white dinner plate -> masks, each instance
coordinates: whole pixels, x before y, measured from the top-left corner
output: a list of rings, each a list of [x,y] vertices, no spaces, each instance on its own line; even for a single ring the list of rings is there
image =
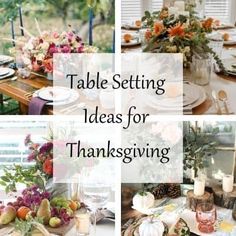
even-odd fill
[[[4,67],[0,67],[0,77],[5,75],[9,74],[9,69]]]
[[[3,64],[11,62],[15,59],[14,58],[10,56],[4,55],[0,55],[0,64]]]
[[[137,26],[133,24],[125,24],[121,26],[123,27],[121,28],[132,30],[138,30],[142,27],[141,26]]]
[[[188,82],[189,81],[184,81],[183,90],[184,95],[183,100],[183,107],[188,106],[192,104],[197,101],[200,97],[201,96],[201,92],[197,89],[196,90],[195,86],[191,86],[194,85]]]
[[[55,106],[60,106],[67,105],[73,103],[78,100],[79,96],[79,93],[75,90],[67,88],[69,91],[70,89],[70,95],[68,99],[61,101],[50,101],[46,104],[48,105]],[[39,97],[38,95],[40,91],[39,89],[38,91],[36,91],[33,95],[33,97]]]
[[[204,102],[205,102],[206,98],[207,98],[205,90],[200,86],[190,82],[188,82],[184,84],[184,94],[185,92],[186,96],[190,96],[190,91],[195,91],[196,95],[196,97],[198,93],[198,99],[194,102],[193,103],[188,105],[189,108],[192,109],[200,105]],[[191,95],[192,97],[192,94]]]
[[[5,75],[0,75],[0,80],[5,79],[9,77],[10,77],[15,74],[15,70],[14,70],[10,68],[6,68],[8,72],[9,73],[3,74]]]
[[[140,40],[136,38],[137,39],[133,39],[129,42],[125,42],[123,39],[121,45],[124,46],[133,46],[140,45],[141,44]]]
[[[58,87],[54,86],[56,87],[48,87],[44,88],[39,91],[38,96],[42,99],[47,101],[51,101],[55,102],[67,100],[71,95],[71,90],[65,87]]]
[[[227,60],[223,60],[224,65],[226,70],[228,74],[235,76],[236,76],[236,68],[232,67],[233,64],[236,65],[236,63],[235,59],[225,59]]]

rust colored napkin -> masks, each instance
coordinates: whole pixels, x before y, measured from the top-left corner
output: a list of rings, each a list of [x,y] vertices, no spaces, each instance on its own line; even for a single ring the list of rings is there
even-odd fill
[[[44,107],[48,102],[48,101],[40,99],[39,97],[33,97],[30,102],[29,104],[28,115],[41,115],[42,111]]]

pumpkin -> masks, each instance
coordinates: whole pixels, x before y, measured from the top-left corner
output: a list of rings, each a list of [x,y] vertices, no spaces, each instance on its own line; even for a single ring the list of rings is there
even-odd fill
[[[134,208],[139,209],[147,209],[153,206],[155,201],[155,198],[153,194],[149,192],[140,192],[136,194],[133,198],[133,204]]]
[[[163,223],[159,220],[157,219],[149,218],[145,220],[144,220],[140,226],[139,227],[139,235],[142,236],[163,236],[163,235],[165,231],[165,227]]]

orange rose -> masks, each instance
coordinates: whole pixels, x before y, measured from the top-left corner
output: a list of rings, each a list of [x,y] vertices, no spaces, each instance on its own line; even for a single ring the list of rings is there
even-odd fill
[[[213,22],[213,18],[209,18],[205,20],[205,22],[204,20],[202,24],[203,28],[207,29],[211,29],[212,27]]]
[[[169,35],[172,37],[176,36],[183,37],[185,36],[185,33],[183,25],[182,26],[179,22],[178,24],[174,26],[169,29],[168,30]]]
[[[157,36],[161,34],[164,29],[164,26],[162,22],[161,22],[158,21],[154,23],[154,34],[157,35]]]

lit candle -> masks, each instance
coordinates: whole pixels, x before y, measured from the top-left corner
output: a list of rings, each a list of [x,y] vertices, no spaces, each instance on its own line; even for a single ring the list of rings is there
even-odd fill
[[[21,31],[21,35],[24,36],[23,22],[22,13],[21,4],[19,7],[19,13],[20,23]]]
[[[200,178],[195,178],[194,183],[194,195],[199,196],[200,196],[204,195],[205,189],[205,180]]]
[[[175,0],[174,7],[178,8],[178,11],[185,11],[185,2],[183,1],[176,1]]]
[[[11,30],[12,40],[12,44],[14,48],[15,46],[15,38],[14,27],[14,23],[12,19],[10,19],[11,25]]]
[[[234,176],[230,175],[225,175],[223,178],[223,185],[222,183],[223,187],[223,191],[228,193],[233,191]]]
[[[90,215],[87,213],[83,213],[85,214],[77,214],[75,217],[76,229],[78,234],[81,235],[89,235],[90,223]]]
[[[92,33],[93,29],[93,11],[91,7],[89,9],[89,45],[91,45],[92,47],[93,41],[93,31]]]

